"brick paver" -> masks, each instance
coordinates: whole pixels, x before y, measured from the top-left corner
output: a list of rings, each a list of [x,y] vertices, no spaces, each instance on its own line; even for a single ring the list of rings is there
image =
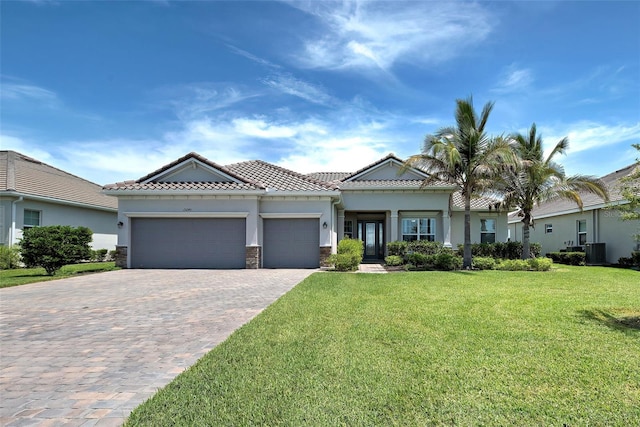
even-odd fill
[[[310,274],[313,270],[124,270],[3,289],[0,292],[0,426],[50,425],[93,426],[121,425],[130,412],[246,322]]]

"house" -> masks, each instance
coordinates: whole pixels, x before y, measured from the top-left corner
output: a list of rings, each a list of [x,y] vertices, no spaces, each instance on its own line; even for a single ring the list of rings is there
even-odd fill
[[[574,202],[556,199],[541,204],[532,211],[536,226],[530,230],[530,241],[541,243],[541,254],[568,249],[576,249],[585,250],[588,244],[595,243],[602,247],[603,257],[602,262],[616,263],[620,257],[629,257],[632,251],[640,249],[638,243],[633,236],[638,233],[640,221],[621,221],[619,212],[610,208],[627,202],[621,194],[621,179],[632,174],[639,164],[634,164],[601,177],[601,181],[608,187],[610,198],[610,204],[592,193],[581,194],[583,205],[582,211]],[[512,214],[509,218],[509,233],[511,240],[518,241],[522,239],[522,219]]]
[[[57,225],[82,226],[90,228],[93,232],[92,248],[114,250],[117,242],[117,200],[103,194],[101,186],[78,177],[17,152],[0,150],[0,244],[10,246],[19,242],[24,229],[37,226]]]
[[[452,186],[442,183],[421,187],[426,174],[415,168],[401,172],[403,161],[392,154],[354,173],[331,173],[301,174],[260,160],[248,161],[221,166],[195,153],[190,153],[139,179],[105,186],[104,193],[118,198],[118,221],[124,225],[118,230],[118,265],[131,268],[315,268],[324,264],[341,239],[348,237],[361,239],[364,243],[364,259],[373,261],[385,258],[386,242],[398,240],[434,240],[454,247],[463,242],[464,211],[462,198]],[[507,214],[491,208],[494,201],[478,197],[472,201],[472,240],[478,242],[507,241]]]

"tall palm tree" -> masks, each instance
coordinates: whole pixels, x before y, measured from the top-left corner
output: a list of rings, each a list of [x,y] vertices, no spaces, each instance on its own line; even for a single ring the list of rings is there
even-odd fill
[[[584,175],[576,175],[567,177],[562,166],[554,161],[554,157],[559,154],[564,154],[568,148],[569,143],[566,137],[557,142],[553,149],[545,159],[544,155],[542,137],[537,134],[536,126],[534,122],[529,131],[528,135],[516,134],[512,136],[513,148],[518,160],[514,165],[503,169],[497,184],[503,197],[503,205],[508,208],[517,207],[523,226],[523,250],[522,259],[530,258],[530,227],[534,227],[534,219],[532,213],[534,206],[554,198],[566,199],[575,202],[581,210],[583,205],[580,193],[585,192],[594,194],[607,201],[609,196],[606,186],[596,177]]]
[[[472,96],[465,100],[457,99],[455,115],[456,126],[439,129],[436,133],[425,138],[422,153],[411,156],[405,163],[405,168],[414,167],[421,169],[429,176],[423,181],[423,186],[440,181],[455,185],[464,197],[465,206],[464,237],[463,268],[470,268],[472,263],[471,244],[471,223],[470,216],[472,196],[483,193],[491,184],[497,167],[513,157],[508,140],[501,138],[492,138],[486,132],[486,125],[494,104],[488,101],[479,115],[474,111]]]

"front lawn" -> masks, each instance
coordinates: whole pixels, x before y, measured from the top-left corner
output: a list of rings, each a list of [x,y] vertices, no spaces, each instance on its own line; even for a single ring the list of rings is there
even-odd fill
[[[427,425],[499,426],[512,425],[596,425],[619,426],[640,425],[640,272],[609,268],[564,266],[551,272],[436,272],[375,274],[315,273],[238,331],[132,413],[126,425],[199,425],[203,426],[286,425],[294,426]]]
[[[84,263],[64,266],[53,276],[47,275],[44,268],[22,268],[7,270],[0,270],[0,288],[10,287],[32,283],[70,277],[82,274],[94,273],[98,272],[109,271],[118,269],[113,262],[97,262],[95,263]]]

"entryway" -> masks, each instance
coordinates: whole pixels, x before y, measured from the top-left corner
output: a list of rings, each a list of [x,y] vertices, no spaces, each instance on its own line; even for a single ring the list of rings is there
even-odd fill
[[[370,261],[379,260],[384,258],[384,247],[385,243],[384,238],[384,220],[358,220],[358,225],[357,238],[363,241],[364,248],[363,261]]]

